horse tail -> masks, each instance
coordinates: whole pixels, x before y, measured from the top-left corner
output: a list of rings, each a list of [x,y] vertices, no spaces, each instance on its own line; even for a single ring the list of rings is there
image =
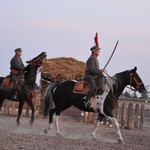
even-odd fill
[[[46,89],[44,96],[44,117],[46,117],[48,115],[49,111],[49,110],[53,108],[53,99],[52,90],[53,90],[56,85],[57,87],[58,82],[54,82],[50,84]]]

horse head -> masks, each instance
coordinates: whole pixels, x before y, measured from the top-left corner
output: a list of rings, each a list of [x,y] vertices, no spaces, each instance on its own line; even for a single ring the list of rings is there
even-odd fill
[[[30,61],[26,61],[26,63],[29,65],[26,66],[25,73],[25,77],[29,76],[33,74],[33,75],[36,74],[37,69],[42,66],[43,62],[45,61],[47,56],[46,52],[43,52],[31,60]]]
[[[28,64],[36,66],[41,66],[43,62],[43,60],[44,62],[47,56],[46,52],[43,52],[36,57],[29,61],[26,61]]]
[[[138,93],[142,93],[146,92],[146,90],[145,86],[137,72],[137,67],[134,67],[134,69],[132,69],[129,71],[130,79],[130,86],[135,88],[134,89],[134,90],[140,92]]]

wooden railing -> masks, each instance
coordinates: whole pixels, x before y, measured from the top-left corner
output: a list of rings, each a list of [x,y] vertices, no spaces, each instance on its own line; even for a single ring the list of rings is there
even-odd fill
[[[118,121],[120,125],[121,128],[130,129],[137,128],[142,129],[144,124],[144,115],[145,107],[148,106],[150,107],[150,99],[145,99],[127,98],[120,98],[117,104],[115,110],[114,108],[113,113],[115,117]],[[83,122],[88,123],[95,123],[97,117],[97,113],[92,113],[84,112],[83,118]],[[102,124],[106,124],[112,126],[112,123],[106,118],[104,118],[104,122],[103,120]]]

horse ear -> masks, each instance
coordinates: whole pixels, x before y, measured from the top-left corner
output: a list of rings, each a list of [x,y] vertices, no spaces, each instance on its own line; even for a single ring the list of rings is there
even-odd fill
[[[135,73],[137,71],[137,67],[133,67],[135,68],[130,71],[133,73]]]

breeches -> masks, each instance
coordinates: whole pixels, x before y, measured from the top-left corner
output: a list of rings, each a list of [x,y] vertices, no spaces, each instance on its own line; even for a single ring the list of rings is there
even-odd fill
[[[86,99],[88,100],[89,99],[93,96],[92,95],[94,92],[96,88],[96,83],[94,79],[86,79],[86,81],[90,87],[89,91],[88,91]]]
[[[106,79],[107,78],[103,75],[95,81],[97,81],[97,83],[98,89],[102,89],[103,90],[105,85]]]
[[[18,75],[17,74],[13,74],[12,76],[11,74],[11,79],[13,80],[14,86],[13,84],[13,89],[17,89],[17,82],[16,84],[18,77]]]
[[[96,79],[86,79],[87,82],[90,87],[90,89],[88,93],[87,94],[87,99],[89,99],[93,96],[92,95],[94,92],[96,88],[96,84],[98,87],[98,91],[99,89],[104,90],[104,86],[105,86],[106,79],[104,75],[100,75],[102,76]]]

